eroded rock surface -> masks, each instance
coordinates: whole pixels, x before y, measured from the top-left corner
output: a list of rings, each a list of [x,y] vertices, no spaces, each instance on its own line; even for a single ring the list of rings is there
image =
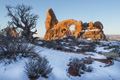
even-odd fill
[[[7,34],[11,36],[18,37],[19,35],[16,31],[14,27],[10,27],[10,29],[9,29]]]
[[[76,37],[82,39],[80,38],[91,39],[106,39],[106,38],[102,29],[103,29],[103,26],[101,22],[99,21],[93,22],[95,23],[91,22],[87,23],[82,23],[82,21],[78,21],[71,19],[65,20],[61,22],[58,22],[58,21],[52,9],[48,9],[47,12],[47,17],[45,22],[46,28],[46,33],[44,37],[44,40],[48,40],[63,39],[63,38],[68,36],[70,35],[74,35]],[[75,25],[75,28],[72,32],[70,29],[71,25]]]
[[[52,9],[48,9],[47,12],[47,17],[45,22],[46,30],[47,31],[49,29],[53,28],[55,24],[56,25],[58,22],[58,20],[57,20],[55,15]]]

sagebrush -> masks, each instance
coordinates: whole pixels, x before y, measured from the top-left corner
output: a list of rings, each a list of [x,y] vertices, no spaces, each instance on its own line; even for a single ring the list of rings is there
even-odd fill
[[[42,77],[46,77],[50,72],[51,74],[52,70],[51,65],[50,67],[48,60],[44,57],[40,57],[42,58],[35,59],[31,59],[27,62],[26,63],[25,67],[25,71],[30,79],[36,79],[40,77],[41,76]]]
[[[85,72],[91,72],[92,71],[92,67],[90,66],[88,66],[83,62],[84,61],[77,58],[73,58],[71,61],[71,64],[75,71],[76,70],[80,76],[82,74]]]
[[[1,60],[5,59],[9,59],[10,63],[12,61],[17,61],[18,56],[19,58],[24,57],[28,57],[33,54],[35,53],[35,46],[32,45],[32,44],[21,41],[22,40],[11,36],[5,36],[7,37],[3,37],[0,42],[0,58]]]

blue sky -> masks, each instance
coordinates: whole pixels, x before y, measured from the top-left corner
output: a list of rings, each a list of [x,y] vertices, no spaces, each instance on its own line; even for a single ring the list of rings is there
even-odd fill
[[[32,6],[33,8],[31,12],[35,14],[39,15],[39,20],[38,18],[36,29],[37,27],[38,32],[37,36],[42,37],[43,37],[46,31],[45,29],[45,25],[46,13],[47,9],[52,8],[59,22],[64,20],[71,19],[78,20],[76,21],[82,20],[82,22],[88,22],[92,21],[93,22],[97,21],[101,21],[104,27],[104,33],[107,34],[120,34],[120,0],[0,0],[0,27],[2,28],[7,26],[7,22],[11,19],[5,15],[7,15],[7,11],[5,7],[6,5],[17,6],[15,5],[24,3],[23,4]]]

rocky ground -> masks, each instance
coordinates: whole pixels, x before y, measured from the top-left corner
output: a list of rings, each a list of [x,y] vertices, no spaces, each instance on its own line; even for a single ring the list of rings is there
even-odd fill
[[[50,49],[63,51],[68,52],[82,53],[81,52],[83,53],[88,52],[96,52],[100,54],[102,54],[102,52],[107,52],[105,51],[109,52],[110,51],[118,54],[115,55],[119,56],[120,54],[120,49],[119,51],[120,45],[119,47],[120,41],[105,41],[95,40],[91,41],[86,39],[77,39],[76,37],[72,36],[68,36],[68,37],[61,39],[51,40],[47,41],[43,40],[35,41],[35,44],[40,46],[49,48]]]
[[[103,80],[119,80],[120,78],[119,74],[120,70],[119,68],[120,64],[120,41],[91,41],[84,39],[78,39],[72,36],[59,40],[53,40],[49,41],[39,40],[35,41],[35,49],[38,55],[43,56],[45,56],[52,68],[53,68],[52,73],[51,72],[48,76],[48,78],[41,77],[36,80]],[[0,76],[1,80],[28,80],[28,78],[24,71],[25,62],[29,62],[27,58],[23,58],[19,60],[17,61],[19,62],[8,64],[10,65],[4,65],[2,62],[0,65],[1,69],[0,70]],[[81,62],[79,63],[84,66],[82,70],[79,73],[73,66],[75,58],[76,60]],[[12,71],[12,75],[11,73]]]

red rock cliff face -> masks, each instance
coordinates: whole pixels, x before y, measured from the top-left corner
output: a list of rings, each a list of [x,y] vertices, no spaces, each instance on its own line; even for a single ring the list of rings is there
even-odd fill
[[[106,38],[104,34],[102,28],[103,30],[103,26],[102,23],[98,21],[94,23],[91,22],[87,23],[82,23],[82,21],[78,21],[71,19],[65,20],[61,22],[58,22],[58,21],[52,9],[48,9],[47,12],[47,17],[45,22],[46,28],[46,33],[44,37],[44,40],[48,40],[63,39],[65,37],[67,37],[69,35],[73,35],[78,38],[82,38],[89,39],[87,38],[92,39],[104,39]],[[70,27],[71,25],[75,25],[75,29],[74,31],[70,31]]]

